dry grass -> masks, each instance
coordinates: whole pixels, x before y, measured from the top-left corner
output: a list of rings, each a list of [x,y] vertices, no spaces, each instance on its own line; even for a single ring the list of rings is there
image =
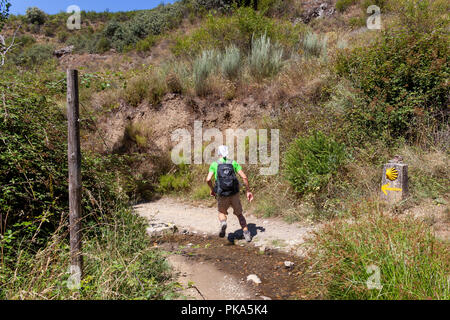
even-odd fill
[[[134,142],[140,149],[148,147],[155,133],[153,127],[153,121],[148,120],[146,121],[139,121],[131,123],[126,127],[125,132],[125,140],[130,140]]]
[[[429,228],[420,221],[408,218],[391,217],[382,213],[375,202],[369,205],[369,212],[363,214],[355,221],[340,221],[329,223],[309,241],[313,248],[309,255],[309,261],[314,261],[308,272],[310,285],[306,286],[305,293],[308,298],[345,299],[383,299],[390,300],[413,299],[437,299],[448,300],[450,296],[448,281],[448,275],[450,271],[450,259],[448,245],[436,240]],[[375,268],[379,273],[379,283],[373,274]],[[376,288],[370,287],[368,281],[380,286]]]
[[[167,91],[167,86],[164,75],[159,72],[159,70],[152,71],[149,73],[144,73],[132,78],[131,79],[124,90],[122,92],[122,98],[130,105],[136,107],[142,103],[147,102],[153,105],[155,105],[159,103],[162,97]]]

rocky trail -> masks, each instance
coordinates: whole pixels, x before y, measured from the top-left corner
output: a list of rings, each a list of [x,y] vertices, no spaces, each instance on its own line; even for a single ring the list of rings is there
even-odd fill
[[[155,246],[167,253],[167,259],[176,273],[175,278],[184,288],[182,295],[186,299],[227,300],[302,299],[300,289],[305,279],[305,240],[315,228],[310,225],[288,224],[280,219],[262,219],[249,214],[245,214],[253,239],[252,243],[247,243],[242,238],[242,232],[237,219],[230,208],[228,223],[227,236],[222,239],[217,236],[219,227],[216,208],[198,207],[170,198],[162,198],[160,200],[135,206],[135,212],[149,221],[148,233],[152,238]]]

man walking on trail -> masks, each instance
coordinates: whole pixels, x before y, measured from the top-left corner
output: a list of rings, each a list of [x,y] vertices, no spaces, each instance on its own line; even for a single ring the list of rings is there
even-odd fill
[[[228,146],[220,146],[218,150],[219,156],[220,157],[218,161],[211,164],[206,181],[211,190],[211,196],[217,197],[218,202],[218,206],[220,226],[219,237],[225,237],[227,222],[228,209],[232,206],[234,214],[238,217],[244,236],[247,242],[251,242],[251,235],[247,225],[246,219],[243,215],[243,211],[239,196],[239,182],[236,176],[236,173],[242,178],[246,187],[248,201],[253,201],[253,195],[250,191],[248,179],[241,167],[236,161],[227,160],[228,152]],[[215,185],[213,188],[212,180],[213,174],[215,178]]]

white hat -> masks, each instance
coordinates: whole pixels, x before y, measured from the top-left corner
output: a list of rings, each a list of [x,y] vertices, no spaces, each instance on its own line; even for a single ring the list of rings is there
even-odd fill
[[[218,154],[220,157],[224,157],[224,158],[228,156],[229,152],[228,147],[223,145],[221,146],[219,146],[218,150]]]

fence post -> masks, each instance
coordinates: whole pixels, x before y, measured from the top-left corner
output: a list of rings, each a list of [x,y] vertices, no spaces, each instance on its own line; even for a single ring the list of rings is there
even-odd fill
[[[79,117],[79,100],[78,77],[78,71],[69,69],[67,72],[67,106],[68,128],[68,160],[69,182],[69,204],[70,258],[70,271],[73,284],[78,287],[81,280],[83,261],[82,253],[81,214],[81,161],[80,140]]]

